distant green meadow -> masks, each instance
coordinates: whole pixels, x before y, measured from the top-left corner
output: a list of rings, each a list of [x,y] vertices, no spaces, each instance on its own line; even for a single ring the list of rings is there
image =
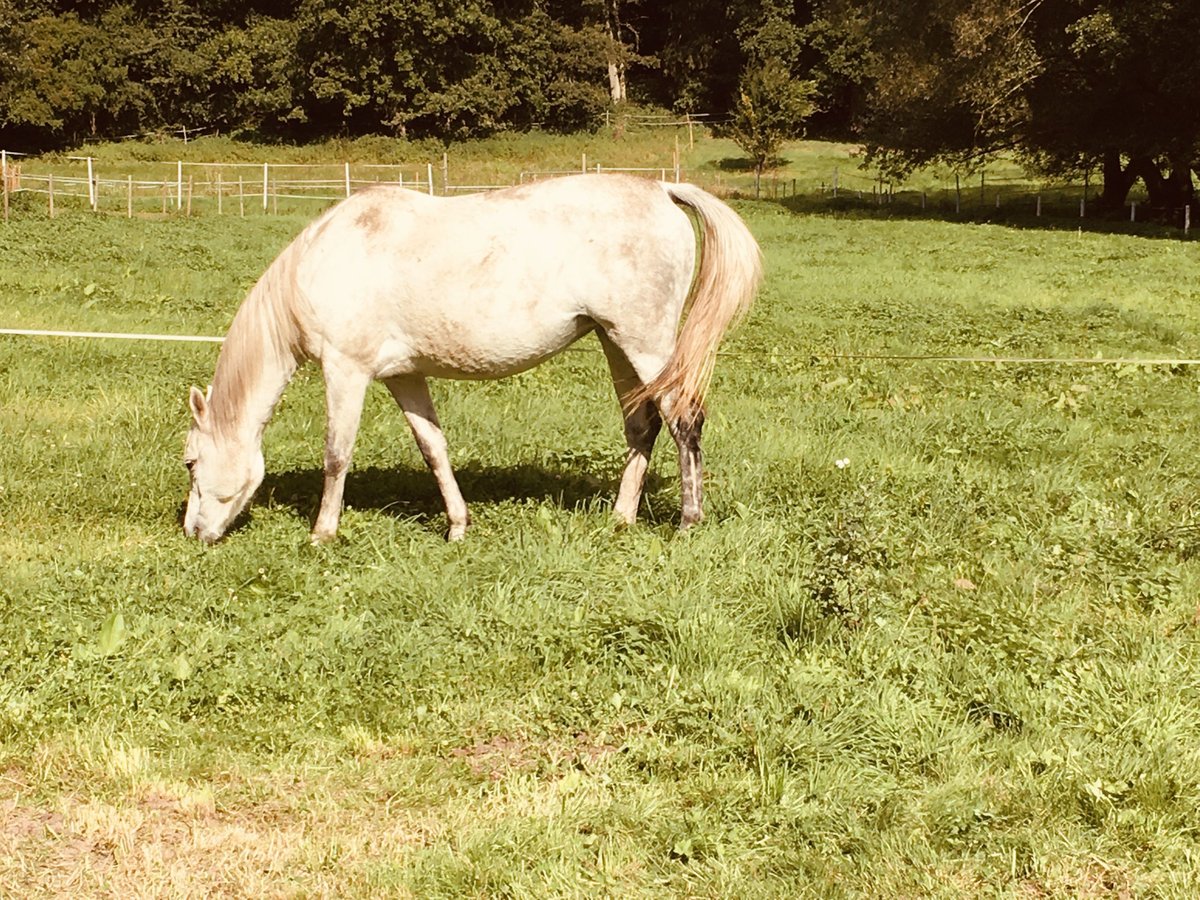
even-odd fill
[[[638,525],[617,531],[609,516],[624,453],[617,403],[594,337],[536,370],[499,382],[434,384],[434,394],[474,523],[464,543],[447,545],[442,504],[399,411],[381,386],[369,392],[338,542],[313,548],[307,536],[320,494],[324,412],[319,372],[304,368],[287,391],[264,440],[268,475],[243,524],[212,548],[184,538],[186,388],[211,379],[217,345],[0,337],[0,894],[9,895],[916,897],[1189,896],[1200,881],[1200,370],[1131,360],[1200,359],[1200,261],[1194,245],[1165,227],[1017,216],[992,222],[855,202],[815,204],[812,192],[782,201],[733,201],[764,249],[768,277],[758,303],[719,358],[705,431],[706,522],[681,536],[675,446],[660,440]],[[66,211],[55,219],[21,206],[0,232],[0,327],[221,335],[247,288],[316,210],[271,215],[134,217]],[[928,357],[1067,358],[1075,363],[953,362]]]

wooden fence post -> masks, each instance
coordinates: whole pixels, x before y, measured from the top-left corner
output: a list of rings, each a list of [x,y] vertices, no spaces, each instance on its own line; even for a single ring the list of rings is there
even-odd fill
[[[348,161],[344,165],[344,172],[345,194],[347,198],[351,196],[351,188],[350,165]]]
[[[268,179],[269,175],[268,168],[268,164],[264,162],[263,167],[262,209],[265,214],[268,210]]]
[[[183,205],[183,186],[182,161],[177,161],[176,198],[176,206],[177,210],[182,209]]]
[[[89,206],[94,212],[97,206],[96,189],[94,178],[93,158],[89,156],[87,159],[87,173],[89,197]]]

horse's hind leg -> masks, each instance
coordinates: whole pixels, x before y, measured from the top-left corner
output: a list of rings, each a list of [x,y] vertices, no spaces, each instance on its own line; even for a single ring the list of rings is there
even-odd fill
[[[335,536],[340,518],[346,476],[350,465],[355,439],[360,422],[365,393],[371,379],[354,366],[340,365],[335,360],[326,360],[323,366],[326,391],[327,413],[327,426],[324,459],[324,485],[319,512],[311,534],[314,542],[330,540]]]
[[[425,378],[420,375],[394,377],[385,380],[385,384],[404,413],[421,453],[436,479],[446,507],[449,524],[448,541],[461,541],[470,522],[467,506],[455,479],[449,459],[447,443],[436,414]]]
[[[700,444],[704,417],[702,408],[678,413],[668,399],[664,398],[659,401],[678,449],[681,478],[681,515],[680,530],[684,530],[702,520],[703,470]]]
[[[701,409],[686,409],[669,394],[656,399],[657,404],[646,402],[626,416],[626,432],[630,450],[616,509],[623,521],[631,522],[635,516],[650,451],[664,419],[678,447],[681,478],[681,531],[702,520],[702,464],[700,444],[704,415]],[[623,397],[630,388],[651,381],[664,367],[670,355],[672,336],[652,335],[647,339],[614,338],[611,334],[597,331],[606,354],[619,396]],[[643,422],[646,430],[638,429]],[[635,436],[630,438],[631,426]]]
[[[623,409],[625,438],[627,443],[626,460],[614,509],[615,515],[622,524],[632,524],[636,519],[651,454],[662,424],[658,409],[652,401],[645,401],[632,410]],[[642,384],[635,370],[624,354],[604,332],[598,331],[598,335],[607,358],[618,398],[622,400],[627,393]]]

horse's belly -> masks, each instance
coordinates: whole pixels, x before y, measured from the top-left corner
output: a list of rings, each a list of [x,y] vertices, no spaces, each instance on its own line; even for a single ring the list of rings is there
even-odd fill
[[[509,376],[528,369],[558,353],[592,329],[595,323],[585,317],[530,318],[509,315],[501,319],[483,319],[468,323],[451,319],[433,323],[428,327],[410,329],[403,338],[386,342],[380,347],[379,377],[401,374],[421,374],[436,377],[464,379],[491,379]]]

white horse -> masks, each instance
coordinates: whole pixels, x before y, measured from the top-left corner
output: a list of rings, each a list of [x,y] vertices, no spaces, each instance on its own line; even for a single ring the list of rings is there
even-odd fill
[[[652,447],[664,419],[679,448],[682,489],[682,529],[702,519],[700,441],[704,398],[719,342],[728,327],[749,308],[761,278],[761,254],[749,230],[728,206],[695,186],[613,175],[579,175],[472,196],[438,198],[392,186],[375,187],[347,198],[312,223],[276,258],[241,304],[221,349],[210,391],[190,390],[192,422],[184,452],[191,483],[184,524],[185,533],[211,543],[221,537],[263,480],[262,434],[275,405],[298,365],[307,358],[320,362],[326,386],[327,416],[323,493],[312,540],[331,540],[339,522],[345,481],[367,387],[372,379],[382,379],[398,403],[438,484],[447,510],[450,540],[462,539],[469,521],[425,378],[494,379],[521,372],[553,356],[590,331],[597,332],[623,409],[628,452],[614,511],[621,522],[634,522]],[[696,273],[696,232],[676,202],[696,212],[702,227],[701,262]],[[681,331],[678,324],[690,299],[690,310]]]

